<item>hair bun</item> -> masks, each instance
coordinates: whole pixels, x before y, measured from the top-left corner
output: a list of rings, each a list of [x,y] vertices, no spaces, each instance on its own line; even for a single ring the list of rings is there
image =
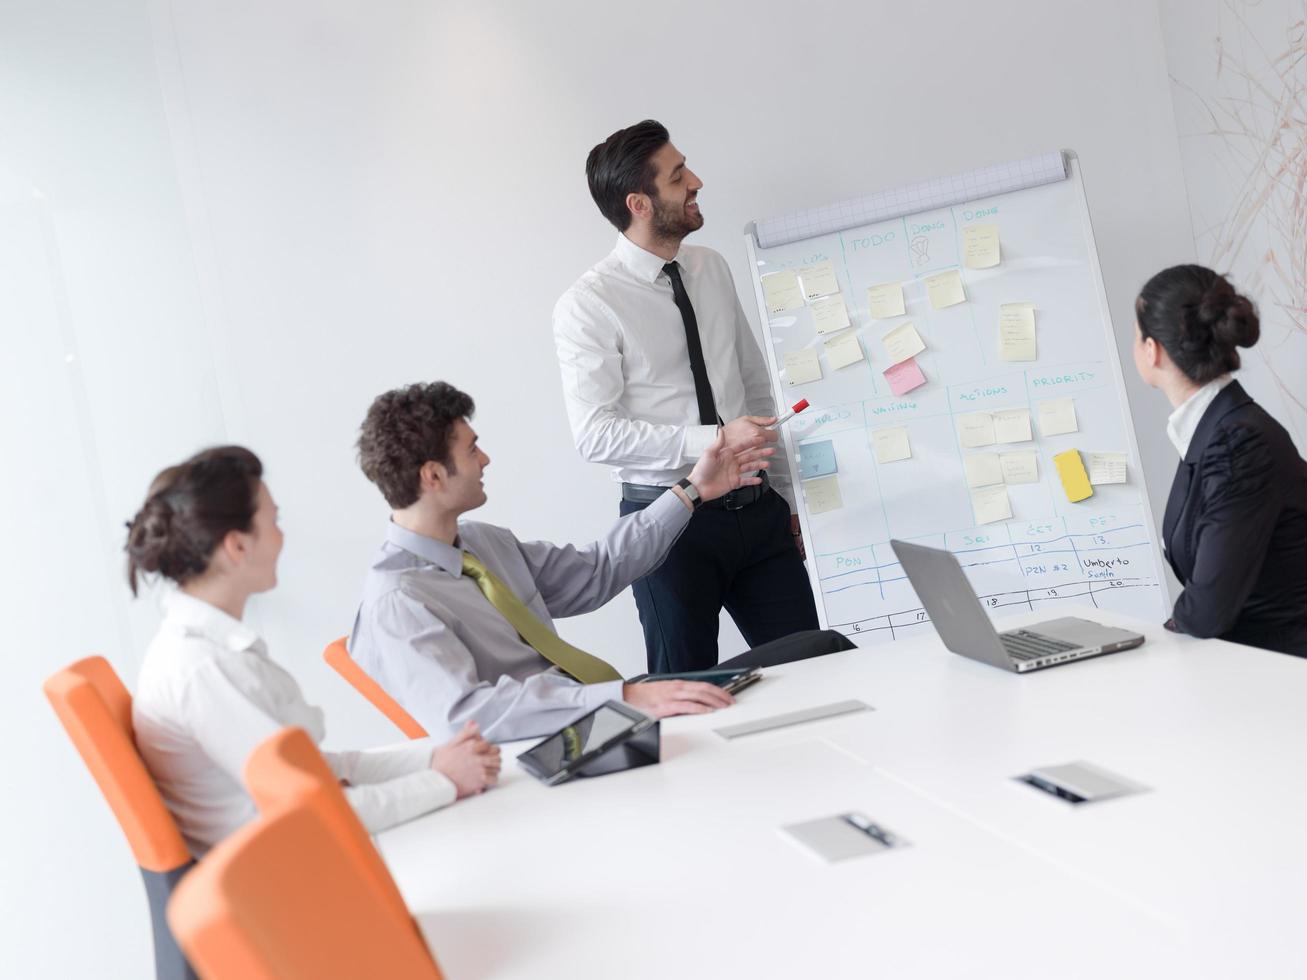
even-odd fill
[[[1252,302],[1238,293],[1224,277],[1217,277],[1202,297],[1198,309],[1198,320],[1210,334],[1214,345],[1225,348],[1240,347],[1250,347],[1257,342],[1260,332],[1259,318]]]
[[[168,550],[174,534],[174,510],[162,496],[154,496],[147,500],[130,524],[126,549],[135,564],[143,570],[153,572],[159,570],[163,556]]]

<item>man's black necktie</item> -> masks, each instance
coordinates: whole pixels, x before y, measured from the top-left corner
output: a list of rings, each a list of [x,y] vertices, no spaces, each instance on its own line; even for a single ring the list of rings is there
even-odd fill
[[[668,275],[672,285],[674,300],[682,316],[701,424],[716,425],[720,423],[706,369],[696,316],[683,283],[677,262],[673,261],[664,265],[663,269]]]

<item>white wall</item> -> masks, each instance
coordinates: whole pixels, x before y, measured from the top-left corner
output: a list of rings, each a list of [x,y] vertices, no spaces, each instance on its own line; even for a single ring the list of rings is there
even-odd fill
[[[46,673],[91,650],[103,650],[130,680],[154,623],[148,602],[130,603],[119,578],[121,526],[157,468],[218,439],[246,442],[264,457],[288,535],[280,588],[253,610],[276,655],[327,710],[333,744],[387,739],[388,728],[320,664],[321,644],[347,629],[358,583],[386,516],[381,500],[355,469],[351,441],[371,396],[414,379],[449,379],[479,399],[476,425],[492,458],[484,517],[530,536],[581,539],[600,532],[617,511],[605,471],[578,461],[564,417],[548,319],[555,297],[612,242],[583,185],[584,153],[609,131],[647,115],[664,120],[706,185],[701,198],[708,224],[695,240],[721,250],[744,282],[740,231],[746,220],[1060,146],[1080,152],[1110,299],[1125,354],[1134,292],[1148,274],[1193,254],[1156,7],[1124,0],[928,4],[820,2],[430,4],[414,0],[368,5],[302,0],[171,5],[163,0],[0,0],[0,206],[0,318],[5,336],[0,413],[11,464],[0,492],[0,519],[11,553],[3,581],[14,666],[0,701],[6,774],[36,804],[6,807],[0,942],[18,976],[142,976],[149,970],[143,896],[111,819],[36,692]],[[628,596],[563,627],[568,637],[635,671],[643,658],[634,605]],[[1156,505],[1173,470],[1160,396],[1131,391]],[[784,138],[759,135],[775,117],[792,121]]]

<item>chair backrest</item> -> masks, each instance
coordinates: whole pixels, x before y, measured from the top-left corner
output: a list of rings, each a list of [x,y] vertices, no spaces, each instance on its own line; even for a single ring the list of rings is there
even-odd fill
[[[379,710],[408,737],[413,739],[426,737],[428,733],[413,717],[352,659],[348,651],[345,636],[327,645],[323,659],[352,686]]]
[[[139,867],[155,873],[169,872],[190,862],[191,856],[176,824],[136,748],[133,737],[131,696],[105,658],[94,656],[79,661],[49,677],[42,688],[120,824]]]
[[[401,920],[412,923],[408,908],[372,840],[343,793],[335,775],[310,737],[303,729],[289,726],[262,742],[251,754],[245,765],[244,777],[247,788],[261,813],[267,817],[291,806],[308,805],[315,809],[324,824],[336,839],[336,844],[372,883],[380,897]]]
[[[178,885],[168,909],[168,920],[183,949],[207,980],[331,980],[372,976],[404,980],[440,980],[440,974],[416,931],[393,915],[340,847],[316,808],[300,803],[260,817],[219,843]]]

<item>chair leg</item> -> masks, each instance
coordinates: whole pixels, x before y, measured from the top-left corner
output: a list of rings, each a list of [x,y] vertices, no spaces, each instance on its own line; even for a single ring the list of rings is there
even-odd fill
[[[186,960],[175,939],[166,920],[166,908],[173,891],[179,881],[194,865],[193,861],[165,872],[154,872],[141,868],[150,910],[154,943],[156,980],[199,980],[197,975]]]

